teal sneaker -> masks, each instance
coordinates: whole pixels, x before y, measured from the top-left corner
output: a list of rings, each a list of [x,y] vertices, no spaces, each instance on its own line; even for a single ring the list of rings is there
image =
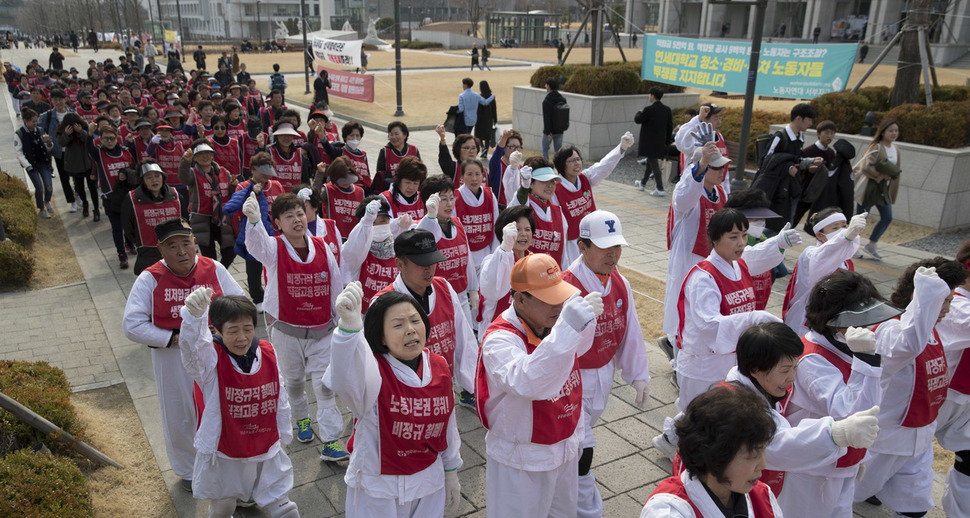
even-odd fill
[[[321,451],[321,460],[328,461],[339,461],[348,460],[350,455],[342,445],[337,441],[331,441],[324,444]]]
[[[475,395],[464,390],[462,390],[459,395],[458,403],[462,406],[475,410]]]
[[[311,419],[308,417],[297,421],[297,439],[299,442],[306,443],[313,441],[313,433],[311,427]]]

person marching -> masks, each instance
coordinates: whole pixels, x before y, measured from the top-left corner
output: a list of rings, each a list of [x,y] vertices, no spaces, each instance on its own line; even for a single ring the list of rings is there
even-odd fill
[[[511,289],[511,272],[516,262],[531,253],[532,239],[535,223],[532,208],[519,205],[504,209],[496,220],[495,231],[496,238],[502,239],[495,251],[483,260],[480,277],[490,281],[480,285],[481,313],[478,330],[478,336],[483,337],[488,327],[496,316],[500,315],[511,306],[513,299]]]
[[[353,451],[344,478],[347,485],[345,510],[347,518],[396,517],[442,517],[446,509],[452,514],[462,504],[457,470],[462,464],[451,374],[444,359],[427,348],[432,325],[422,306],[411,296],[393,291],[383,294],[372,303],[362,319],[364,292],[359,282],[352,282],[338,297],[336,307],[339,317],[331,349],[331,364],[335,367],[328,370],[326,381],[349,407],[354,417]]]
[[[882,384],[884,391],[879,418],[881,425],[876,441],[870,449],[865,472],[855,487],[855,501],[860,502],[874,496],[896,513],[916,517],[923,516],[935,506],[932,496],[933,476],[932,464],[934,457],[932,441],[939,410],[946,398],[949,380],[944,347],[934,327],[948,312],[954,289],[963,284],[970,275],[964,266],[954,261],[936,257],[911,264],[902,275],[890,299],[897,307],[906,306],[906,311],[901,318],[884,322],[875,329],[876,348],[883,358]]]
[[[450,156],[446,143],[446,128],[442,125],[438,125],[435,130],[439,137],[438,163],[444,175],[450,177],[453,181],[456,189],[461,185],[462,179],[461,165],[465,160],[477,158],[481,148],[481,141],[471,134],[461,134],[456,136],[453,142]]]
[[[414,228],[403,232],[394,239],[393,249],[398,273],[393,282],[377,293],[377,297],[387,292],[396,291],[414,297],[428,316],[431,325],[427,346],[428,350],[442,356],[446,361],[461,390],[458,403],[468,407],[474,406],[475,363],[478,343],[473,333],[470,322],[461,309],[461,299],[445,278],[435,275],[438,263],[445,262],[446,258],[438,248],[432,233],[424,229]]]
[[[243,170],[243,148],[238,139],[228,134],[228,123],[225,115],[214,115],[211,121],[213,135],[209,138],[215,154],[214,159],[231,177],[240,180],[243,178],[242,174]]]
[[[337,440],[343,429],[343,422],[332,391],[323,384],[323,375],[329,364],[329,349],[334,322],[336,298],[343,285],[336,259],[323,239],[307,235],[307,218],[302,200],[292,193],[284,193],[275,198],[270,211],[275,225],[283,235],[270,236],[262,224],[263,214],[257,196],[253,191],[243,205],[243,214],[248,218],[245,242],[248,252],[264,266],[266,279],[264,304],[271,341],[280,353],[280,370],[286,380],[286,388],[298,430],[296,439],[305,443],[313,440],[305,383],[308,372],[317,402],[317,432],[322,442],[321,459],[328,461],[346,460],[349,454]]]
[[[341,233],[337,227],[336,222],[332,219],[322,217],[323,201],[318,192],[305,184],[301,184],[294,187],[292,191],[304,204],[304,211],[307,216],[307,224],[306,231],[309,236],[319,237],[324,241],[340,267],[341,259],[340,249],[343,241]]]
[[[970,449],[970,353],[966,352],[970,345],[970,277],[954,293],[949,312],[937,325],[937,330],[945,349],[950,382],[947,398],[939,412],[935,435],[940,446],[955,453],[954,465],[948,470],[942,500],[943,510],[949,518],[970,518]],[[964,241],[956,255],[957,261],[970,271],[970,241]]]
[[[130,191],[122,206],[122,220],[126,239],[135,244],[137,252],[133,272],[136,276],[161,258],[154,229],[157,224],[175,218],[179,218],[181,208],[177,192],[165,183],[165,174],[154,159],[149,158],[136,165],[139,186]]]
[[[766,237],[765,232],[766,220],[782,216],[767,208],[770,203],[763,191],[752,189],[745,189],[733,192],[724,207],[736,209],[748,219],[749,225],[747,232],[747,246],[742,256],[747,262],[750,258],[750,252],[757,250],[779,251],[772,260],[777,264],[782,262],[784,258],[784,247],[777,247],[779,239]],[[766,309],[771,292],[772,282],[772,270],[756,275],[752,275],[756,300],[755,309],[760,310]],[[782,238],[782,245],[786,245]]]
[[[461,166],[462,185],[454,190],[455,202],[455,212],[468,237],[468,244],[475,275],[479,275],[484,258],[492,253],[497,244],[495,237],[495,222],[499,214],[498,201],[494,193],[490,187],[483,185],[485,174],[484,166],[478,158],[462,161]]]
[[[583,405],[585,434],[580,451],[579,474],[578,517],[593,518],[603,516],[603,503],[590,468],[596,443],[592,429],[605,409],[609,399],[616,369],[622,370],[622,379],[636,390],[635,405],[645,411],[649,403],[649,387],[650,377],[645,345],[629,281],[620,274],[617,268],[622,249],[627,243],[623,236],[621,223],[614,213],[597,210],[586,215],[578,224],[578,247],[581,254],[562,275],[564,281],[578,288],[581,296],[597,290],[602,293],[604,311],[597,319],[592,348],[577,359],[583,382]]]
[[[407,127],[402,121],[393,121],[387,125],[388,143],[379,151],[376,171],[371,184],[371,192],[379,193],[388,188],[388,184],[396,181],[396,172],[402,160],[407,157],[414,157],[420,160],[421,156],[416,146],[407,143],[409,132]]]
[[[537,226],[533,230],[533,244],[529,251],[536,253],[546,253],[555,259],[558,264],[570,264],[576,258],[566,255],[568,250],[564,242],[568,232],[568,222],[563,210],[555,201],[556,183],[562,180],[553,168],[553,164],[542,157],[535,156],[525,160],[525,165],[518,170],[520,186],[511,205],[527,205],[532,208]]]
[[[181,480],[181,487],[192,492],[193,468],[196,452],[194,439],[197,427],[192,380],[182,363],[178,346],[182,319],[180,311],[185,299],[195,287],[212,287],[214,296],[229,295],[243,295],[242,290],[224,267],[211,259],[196,255],[195,240],[188,222],[180,219],[171,219],[157,225],[154,230],[162,259],[146,269],[136,278],[126,303],[122,324],[124,335],[130,340],[150,347],[155,381],[161,413],[161,422],[167,456],[173,471]]]
[[[407,221],[418,221],[426,215],[426,209],[419,193],[419,187],[427,177],[427,167],[419,158],[408,156],[399,161],[391,187],[379,194],[387,200],[391,210],[390,214],[393,219]],[[400,228],[408,228],[402,224]]]
[[[269,152],[272,156],[274,165],[277,171],[278,182],[282,185],[284,192],[289,192],[296,185],[302,183],[310,183],[311,165],[305,151],[293,144],[295,138],[300,136],[294,125],[290,122],[279,121],[271,134],[275,141],[270,145],[263,148],[264,142],[259,142],[261,150]],[[257,140],[263,140],[262,135]]]
[[[254,304],[244,296],[227,295],[212,301],[214,289],[201,286],[189,294],[180,312],[182,320],[179,333],[179,347],[184,368],[201,389],[204,407],[195,439],[196,455],[193,471],[193,498],[209,500],[209,517],[230,518],[238,503],[253,501],[274,518],[300,518],[299,509],[287,496],[293,486],[293,465],[284,449],[292,440],[289,405],[272,343],[256,338],[257,312]],[[254,394],[254,398],[243,401],[237,394]],[[258,412],[248,413],[250,407],[259,408]],[[210,319],[216,334],[209,332]]]
[[[801,338],[805,349],[798,362],[794,380],[784,412],[786,419],[795,427],[805,420],[829,417],[839,420],[881,404],[883,392],[880,382],[882,359],[876,352],[874,332],[865,328],[899,315],[902,311],[885,303],[871,281],[856,272],[839,269],[820,280],[812,290],[805,312],[809,331]],[[809,508],[819,511],[819,516],[852,517],[852,501],[857,476],[862,470],[861,463],[866,454],[866,449],[850,448],[842,457],[823,466],[786,473],[780,503],[787,514],[796,515]]]
[[[319,190],[324,194],[326,209],[326,215],[336,223],[336,227],[342,236],[349,236],[359,221],[355,216],[355,211],[365,197],[364,189],[357,184],[359,177],[356,173],[352,160],[344,156],[338,156],[321,172],[319,165],[314,180],[314,190]],[[328,181],[324,184],[319,185],[325,177]]]
[[[790,278],[783,303],[782,316],[788,326],[801,336],[808,331],[805,321],[806,307],[811,291],[820,280],[837,269],[855,270],[851,259],[860,246],[859,236],[865,228],[867,213],[855,215],[848,223],[844,215],[838,207],[829,207],[810,216],[809,221],[818,244],[805,248],[798,258]]]
[[[146,155],[155,159],[166,174],[166,181],[168,185],[178,191],[182,205],[182,215],[188,215],[189,188],[180,182],[179,175],[179,166],[186,149],[181,142],[175,139],[173,135],[173,127],[164,121],[160,121],[155,126],[156,134],[151,138],[151,142],[146,151]]]
[[[713,249],[709,256],[692,267],[685,277],[677,304],[679,325],[677,339],[678,354],[675,367],[679,389],[677,408],[682,412],[693,399],[705,391],[713,384],[723,380],[732,366],[736,364],[735,347],[738,337],[750,326],[765,322],[780,322],[778,318],[766,311],[755,309],[754,286],[752,276],[770,270],[770,264],[748,266],[743,256],[746,247],[748,223],[746,217],[735,209],[722,209],[712,216],[706,230]],[[671,441],[674,436],[674,419],[664,418],[664,432],[653,439],[654,446],[673,459],[676,447]]]
[[[549,516],[571,518],[577,516],[578,473],[577,459],[585,434],[584,414],[582,408],[583,390],[578,358],[590,350],[594,340],[597,319],[603,312],[602,295],[597,291],[580,298],[577,288],[564,281],[558,263],[548,254],[532,254],[518,261],[511,271],[512,306],[494,319],[486,331],[479,354],[476,376],[476,410],[486,430],[486,508],[488,516],[505,518]]]
[[[180,161],[179,168],[179,181],[189,189],[189,220],[203,256],[216,259],[216,249],[219,249],[223,266],[229,267],[236,255],[233,249],[235,237],[227,216],[223,215],[223,206],[237,186],[239,180],[214,160],[215,152],[207,138],[201,138],[194,141],[191,148],[185,151]]]
[[[561,207],[567,224],[565,257],[569,258],[569,264],[580,255],[577,243],[579,235],[579,223],[584,216],[596,210],[596,206],[593,197],[593,188],[609,176],[625,153],[634,143],[634,136],[628,131],[621,138],[619,144],[597,163],[584,170],[582,156],[575,146],[565,146],[554,155],[553,162],[561,180],[555,184],[554,202]]]
[[[137,186],[134,168],[135,163],[133,145],[125,147],[120,144],[117,130],[109,124],[99,130],[101,145],[94,145],[92,140],[89,140],[89,148],[95,167],[91,177],[97,178],[101,195],[101,203],[110,222],[113,241],[118,255],[120,269],[128,269],[128,261],[121,216],[121,208],[129,190]],[[99,221],[99,214],[95,208],[94,221]]]
[[[506,129],[502,133],[488,164],[488,169],[494,173],[488,178],[488,184],[497,199],[500,206],[504,208],[509,202],[504,179],[507,169],[512,166],[511,161],[511,155],[518,150],[521,160],[522,137],[520,133],[513,129]],[[512,168],[517,169],[521,166],[520,162]]]
[[[370,302],[376,294],[392,283],[398,274],[394,252],[394,240],[391,228],[390,208],[385,198],[376,194],[364,198],[355,211],[355,217],[359,222],[350,233],[341,250],[343,259],[341,269],[345,285],[358,280],[361,284],[364,295],[362,310],[366,311]]]
[[[100,207],[96,179],[91,178],[90,174],[93,163],[88,147],[88,141],[92,139],[88,132],[88,126],[77,113],[72,112],[65,115],[57,129],[55,137],[61,145],[63,153],[64,174],[68,174],[72,179],[76,196],[81,201],[82,217],[86,218],[90,215],[88,197],[87,199],[86,189],[91,197],[91,204],[100,221]]]

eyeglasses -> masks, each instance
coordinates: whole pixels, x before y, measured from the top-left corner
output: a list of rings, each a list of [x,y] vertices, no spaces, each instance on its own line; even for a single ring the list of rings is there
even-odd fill
[[[570,164],[581,163],[582,163],[582,158],[580,157],[573,157],[566,160],[566,163]]]
[[[507,145],[506,148],[513,151],[522,149],[522,146],[520,145]]]
[[[475,146],[462,146],[460,149],[463,151],[477,151],[479,147]]]

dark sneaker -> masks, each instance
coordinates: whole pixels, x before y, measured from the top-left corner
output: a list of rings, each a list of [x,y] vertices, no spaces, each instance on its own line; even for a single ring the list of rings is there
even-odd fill
[[[181,482],[181,487],[186,491],[190,493],[194,492],[193,491],[192,485],[192,481],[187,479],[182,479]]]
[[[124,254],[119,254],[119,268],[123,270],[127,269],[129,266],[127,254],[122,253]]]
[[[462,406],[473,409],[475,409],[475,395],[464,390],[462,390],[459,395],[458,403]]]

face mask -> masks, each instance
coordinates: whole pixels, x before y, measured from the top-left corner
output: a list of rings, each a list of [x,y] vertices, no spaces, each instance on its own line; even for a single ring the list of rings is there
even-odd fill
[[[121,117],[111,117],[111,121],[115,123],[116,127],[120,122],[121,120]]]
[[[345,142],[346,147],[347,147],[352,150],[356,151],[360,143],[360,140],[349,140]]]
[[[747,234],[752,237],[757,238],[761,238],[766,227],[765,222],[750,222],[747,230]]]
[[[826,238],[826,241],[830,241],[838,237],[839,235],[842,231],[842,229],[838,229],[834,231],[827,234],[824,234]]]
[[[391,233],[390,224],[375,225],[373,226],[372,237],[372,241],[383,241],[391,237]]]

